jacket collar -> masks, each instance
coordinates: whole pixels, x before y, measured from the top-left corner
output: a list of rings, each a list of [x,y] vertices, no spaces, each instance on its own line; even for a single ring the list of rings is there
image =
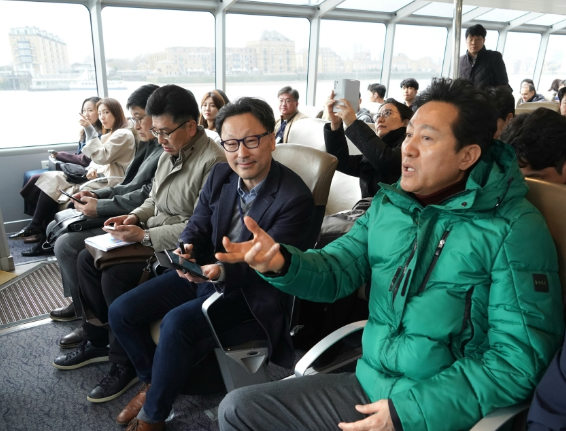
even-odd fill
[[[203,147],[208,144],[209,140],[204,130],[203,126],[198,126],[197,132],[193,138],[183,147],[181,149],[178,156],[170,156],[170,160],[174,166],[181,166],[191,155],[199,150]]]
[[[281,118],[281,123],[284,120],[289,121],[295,117],[299,112],[298,108],[296,112],[290,115],[283,116],[279,117]]]
[[[281,173],[281,168],[277,162],[272,159],[270,170],[251,207],[248,215],[258,223],[260,223],[262,218],[265,213],[275,200],[275,195],[279,188],[279,180]],[[230,175],[230,182],[225,183],[222,188],[219,201],[225,210],[218,211],[217,236],[215,243],[218,247],[222,247],[221,243],[222,237],[227,233],[232,217],[234,208],[236,207],[236,200],[239,195],[237,191],[239,177],[234,171]],[[252,235],[247,228],[244,227],[240,235],[239,242],[250,240]]]

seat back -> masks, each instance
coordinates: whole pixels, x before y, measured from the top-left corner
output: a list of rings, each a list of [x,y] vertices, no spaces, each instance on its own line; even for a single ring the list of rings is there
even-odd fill
[[[515,112],[516,116],[517,115],[525,113],[528,113],[540,108],[544,108],[552,110],[559,113],[560,105],[556,102],[530,102],[528,103],[523,103],[517,106]]]
[[[300,105],[299,107],[299,111],[303,114],[310,118],[319,118],[316,116],[321,115],[322,111],[320,107],[309,105]]]
[[[323,128],[328,121],[316,118],[307,118],[294,122],[289,132],[287,142],[290,143],[303,145],[315,148],[321,151],[325,151],[326,147],[325,148]]]
[[[529,191],[526,197],[542,214],[546,220],[551,235],[555,244],[558,256],[559,268],[559,276],[562,288],[563,298],[566,298],[566,223],[564,219],[564,214],[566,214],[566,185],[551,183],[539,180],[527,178],[527,183],[529,187]]]

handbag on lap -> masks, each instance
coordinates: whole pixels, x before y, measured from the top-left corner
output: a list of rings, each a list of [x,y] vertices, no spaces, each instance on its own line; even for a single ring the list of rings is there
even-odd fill
[[[46,232],[46,242],[50,244],[53,248],[57,239],[62,235],[68,232],[76,232],[95,228],[102,227],[107,218],[91,218],[74,209],[66,209],[55,214],[54,221],[48,225]]]
[[[68,182],[77,184],[81,184],[89,180],[86,176],[87,170],[82,166],[77,164],[69,163],[63,163],[59,165],[61,169],[66,176]]]

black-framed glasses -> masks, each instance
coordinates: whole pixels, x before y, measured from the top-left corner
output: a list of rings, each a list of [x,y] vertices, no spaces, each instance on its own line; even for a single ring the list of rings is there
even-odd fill
[[[167,133],[156,129],[153,126],[150,130],[153,136],[157,138],[157,137],[161,136],[163,139],[168,140],[170,139],[170,135],[177,130],[187,123],[192,120],[187,120],[173,130]]]
[[[260,143],[260,139],[272,133],[273,132],[266,132],[260,135],[252,135],[245,137],[241,139],[231,139],[219,142],[225,150],[225,151],[230,152],[234,152],[238,150],[242,143],[246,148],[251,149],[257,148]]]
[[[135,124],[141,124],[141,122],[145,117],[146,119],[147,115],[145,115],[141,117],[128,117],[128,120],[132,121]]]
[[[376,120],[380,118],[381,117],[384,119],[388,118],[390,115],[395,113],[397,112],[390,110],[392,109],[385,109],[382,111],[377,113],[375,117]]]

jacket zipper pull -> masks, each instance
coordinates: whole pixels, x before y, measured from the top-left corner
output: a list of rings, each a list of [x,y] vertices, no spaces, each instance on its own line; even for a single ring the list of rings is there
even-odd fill
[[[425,289],[431,274],[434,268],[445,245],[447,238],[450,233],[450,230],[446,230],[443,234],[433,255],[433,258],[424,278],[418,290],[418,293],[422,293]]]

